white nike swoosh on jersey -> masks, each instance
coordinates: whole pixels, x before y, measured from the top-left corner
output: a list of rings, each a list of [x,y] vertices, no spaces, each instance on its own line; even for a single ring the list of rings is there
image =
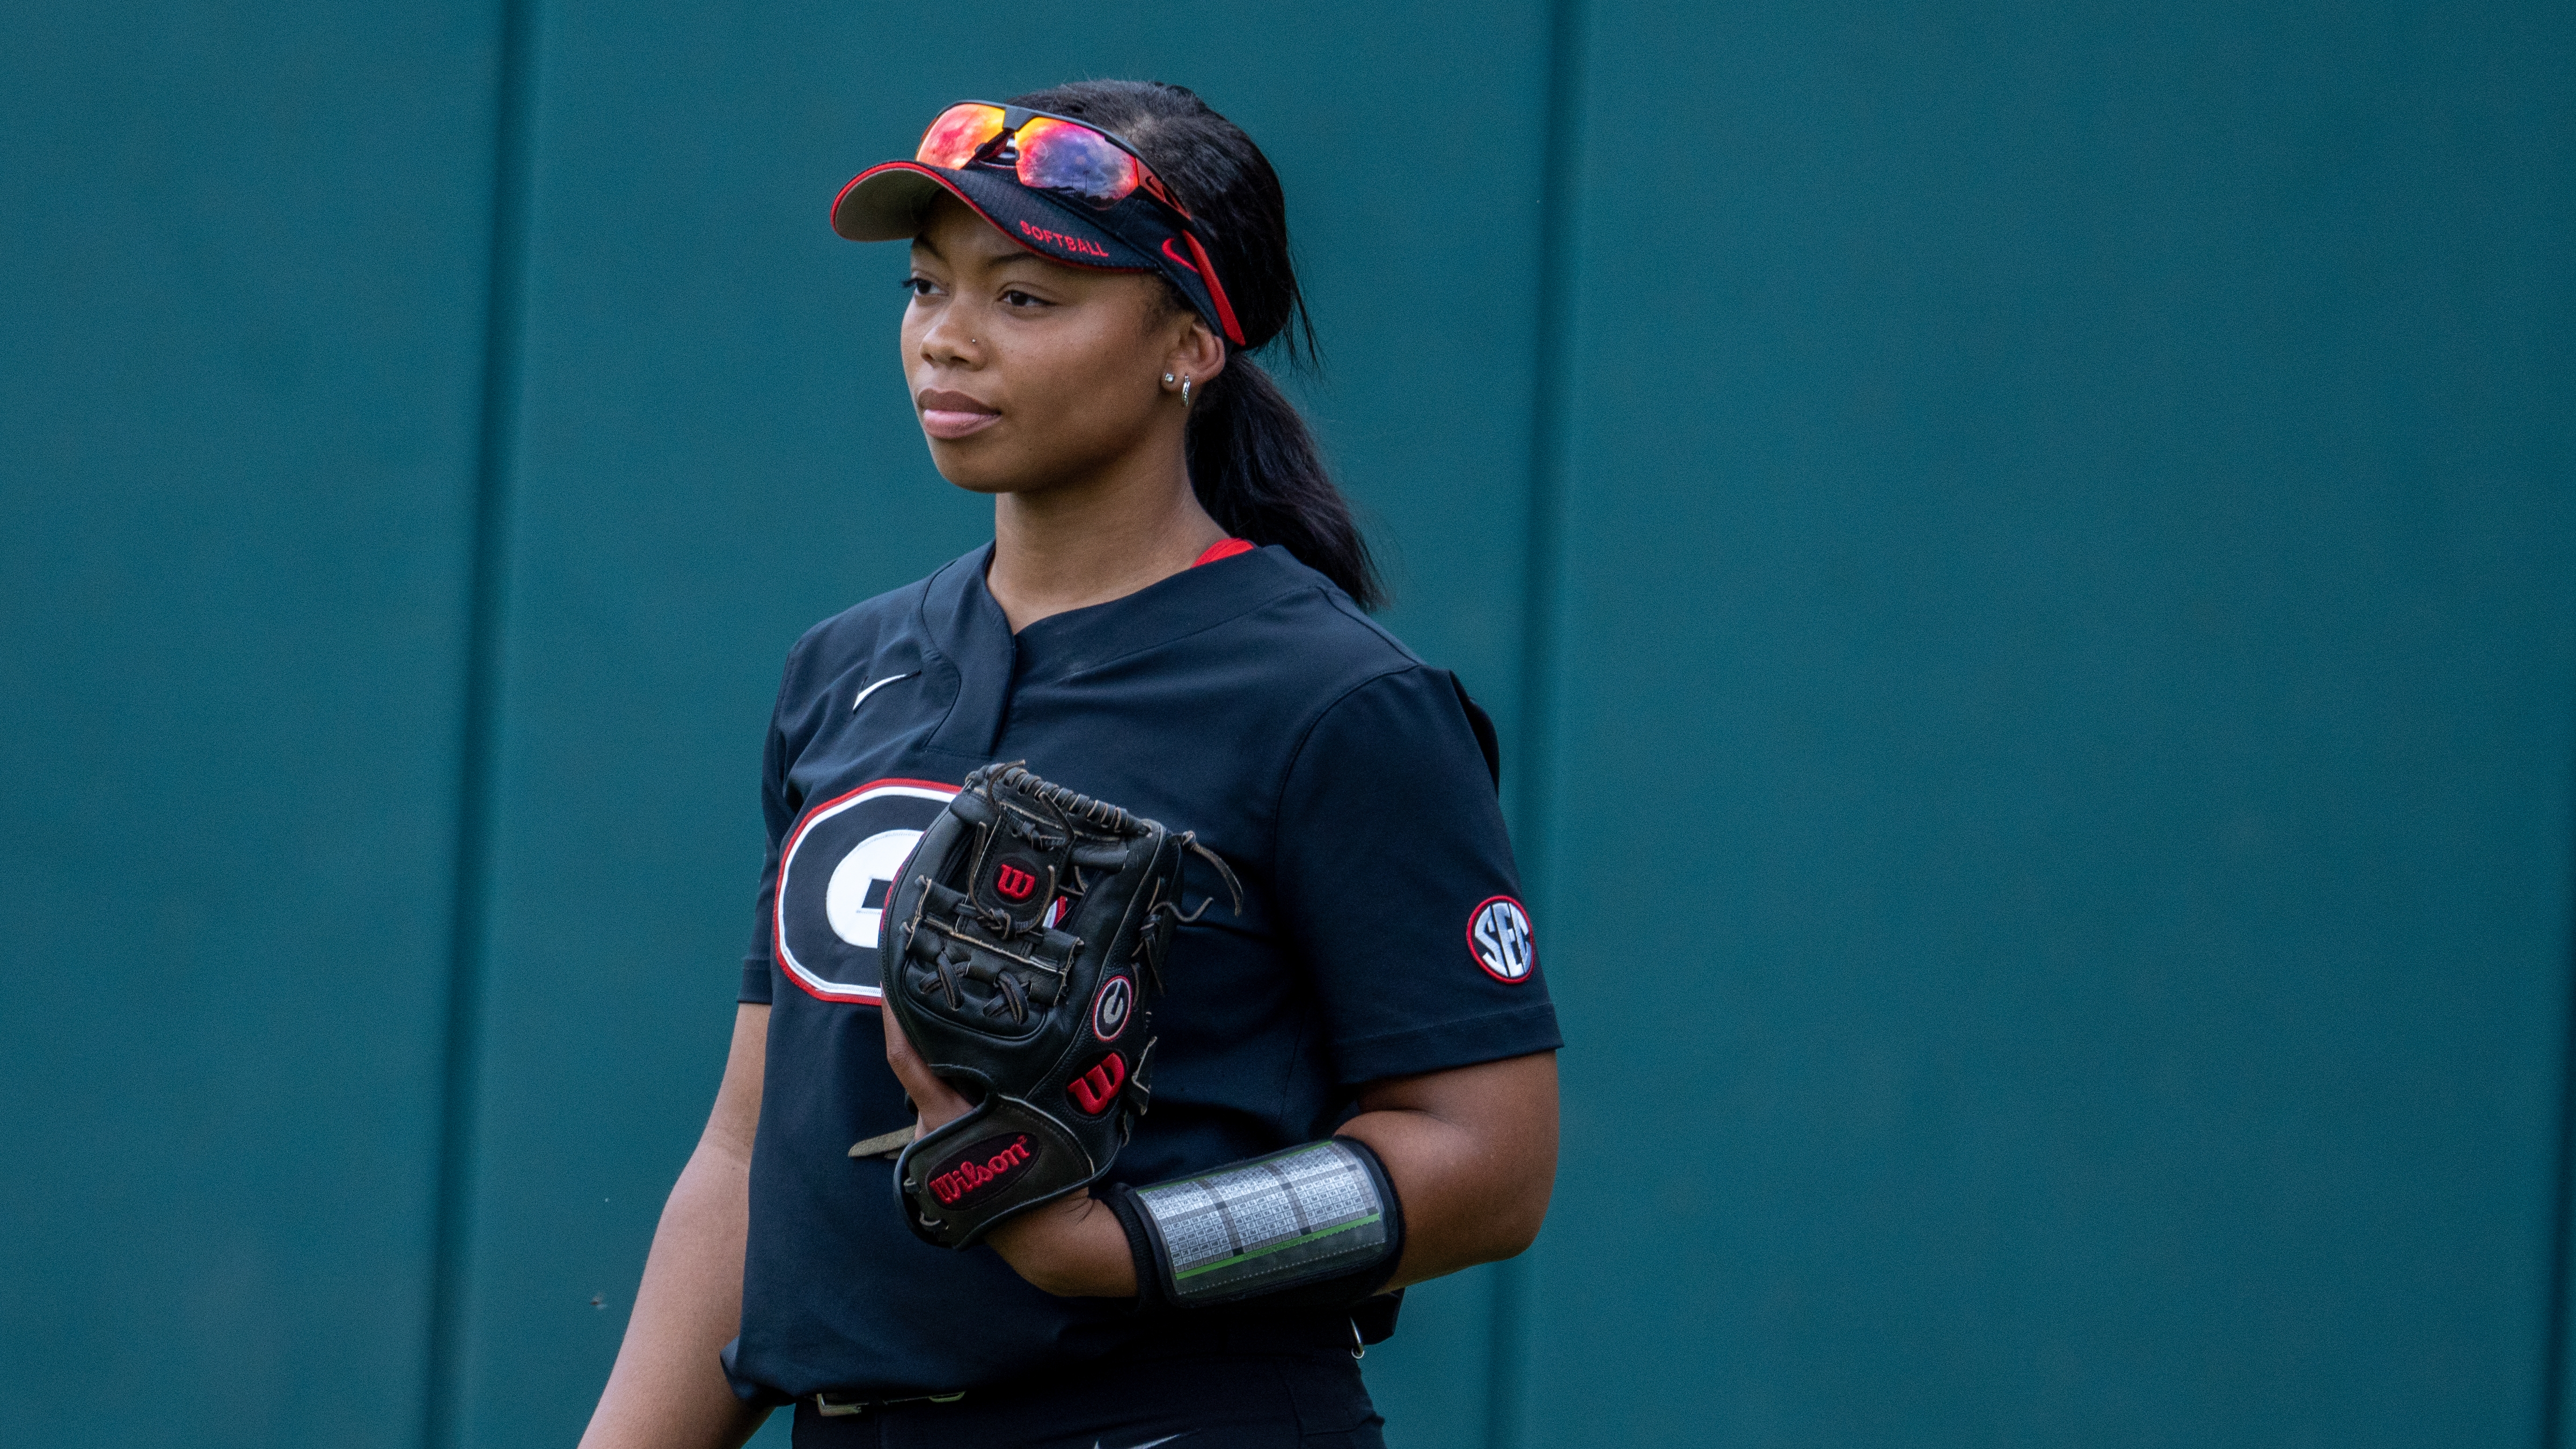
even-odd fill
[[[872,682],[857,692],[850,710],[854,712],[869,695],[886,685],[916,676],[918,670]]]
[[[1169,1436],[1129,1447],[1129,1449],[1154,1449],[1154,1446],[1166,1444],[1187,1436],[1196,1431],[1186,1431],[1182,1433]],[[1102,1449],[1100,1442],[1096,1439],[1093,1449]]]

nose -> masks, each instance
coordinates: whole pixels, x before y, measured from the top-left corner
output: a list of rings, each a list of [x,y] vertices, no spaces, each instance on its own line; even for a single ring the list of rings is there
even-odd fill
[[[920,357],[930,364],[975,368],[982,362],[982,345],[964,308],[953,302],[939,308],[920,338]]]

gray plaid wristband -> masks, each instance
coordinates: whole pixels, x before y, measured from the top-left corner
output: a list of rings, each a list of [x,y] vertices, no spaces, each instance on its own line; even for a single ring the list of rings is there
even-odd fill
[[[1145,1294],[1186,1308],[1262,1297],[1298,1302],[1358,1301],[1390,1277],[1402,1240],[1401,1214],[1392,1187],[1374,1153],[1357,1140],[1333,1138],[1120,1194],[1117,1205],[1155,1281]]]

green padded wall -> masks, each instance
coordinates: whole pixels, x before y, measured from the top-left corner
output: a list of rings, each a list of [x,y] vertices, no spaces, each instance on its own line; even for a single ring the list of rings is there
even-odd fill
[[[1548,899],[1568,1017],[1569,1155],[1540,1264],[1529,1444],[2529,1444],[2538,1424],[2566,1015],[2576,495],[2571,495],[2568,12],[2276,6],[2030,9],[1598,5],[1589,21],[1572,289]],[[1624,118],[1632,97],[1691,98],[1689,135],[1646,145]],[[1631,893],[1659,906],[1572,941],[1566,915]]]
[[[25,1445],[415,1445],[421,1436],[436,1216],[465,659],[493,185],[496,12],[488,4],[22,6],[0,54],[0,249],[12,282],[0,298],[0,923],[7,988],[0,1010],[0,1440]]]

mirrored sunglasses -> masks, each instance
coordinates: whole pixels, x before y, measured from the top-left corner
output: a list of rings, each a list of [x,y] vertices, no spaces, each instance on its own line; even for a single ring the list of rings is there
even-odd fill
[[[1071,195],[1101,210],[1112,207],[1140,189],[1184,218],[1190,216],[1142,159],[1119,138],[1082,122],[1029,109],[968,100],[948,107],[930,124],[917,150],[916,162],[954,170],[979,162],[1010,167],[1024,186]]]

